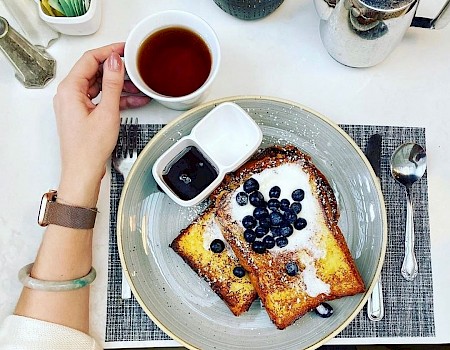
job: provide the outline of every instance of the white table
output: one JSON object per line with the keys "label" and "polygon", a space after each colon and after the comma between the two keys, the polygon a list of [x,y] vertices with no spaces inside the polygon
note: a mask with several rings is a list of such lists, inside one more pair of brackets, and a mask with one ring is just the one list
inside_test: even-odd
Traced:
{"label": "white table", "polygon": [[[450,194],[450,163],[447,158],[450,147],[450,27],[438,31],[410,29],[397,49],[381,65],[368,69],[352,69],[339,64],[330,57],[322,46],[318,30],[319,21],[311,0],[286,0],[276,12],[262,20],[251,22],[242,21],[228,15],[218,8],[212,0],[156,0],[152,1],[138,0],[124,2],[105,0],[103,4],[103,18],[100,30],[92,36],[82,37],[62,36],[48,51],[57,61],[57,75],[54,81],[43,90],[26,90],[14,77],[13,69],[4,56],[0,54],[0,143],[2,192],[0,202],[0,320],[12,312],[21,289],[16,276],[20,267],[34,260],[43,231],[35,222],[41,194],[58,185],[59,171],[59,147],[52,106],[52,100],[59,82],[85,50],[113,42],[125,40],[130,30],[141,18],[158,11],[168,9],[182,9],[199,15],[208,21],[217,32],[222,47],[223,57],[221,69],[207,99],[238,95],[261,95],[278,97],[299,102],[327,116],[337,123],[418,126],[426,127],[429,192],[436,334],[436,338],[390,338],[334,339],[329,344],[421,343],[450,343],[450,304],[448,300],[450,245],[448,210]],[[98,339],[103,339],[105,327],[109,205],[109,174],[104,180],[98,205],[100,212],[95,230],[94,263],[99,276],[92,288],[92,333]],[[153,102],[143,109],[124,112],[123,116],[138,116],[141,123],[166,123],[180,114]],[[428,0],[422,2],[418,15],[433,16],[443,4],[445,0]],[[178,343],[170,341],[150,344],[108,344],[108,347],[157,346],[174,346]],[[15,24],[0,2],[0,13]]]}

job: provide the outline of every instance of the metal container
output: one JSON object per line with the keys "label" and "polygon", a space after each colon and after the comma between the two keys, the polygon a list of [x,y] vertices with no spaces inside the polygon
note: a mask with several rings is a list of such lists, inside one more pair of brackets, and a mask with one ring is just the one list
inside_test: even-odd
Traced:
{"label": "metal container", "polygon": [[56,69],[56,61],[44,51],[34,46],[14,29],[9,24],[5,18],[0,17],[0,50],[4,53],[15,69],[15,77],[27,88],[40,88],[44,87],[54,78]]}
{"label": "metal container", "polygon": [[373,66],[381,62],[392,52],[402,39],[407,29],[411,26],[433,29],[440,29],[447,25],[450,20],[450,0],[448,0],[435,19],[414,17],[419,4],[419,0],[314,0],[316,10],[320,18],[320,33],[322,41],[329,54],[340,63],[353,67],[368,67]]}

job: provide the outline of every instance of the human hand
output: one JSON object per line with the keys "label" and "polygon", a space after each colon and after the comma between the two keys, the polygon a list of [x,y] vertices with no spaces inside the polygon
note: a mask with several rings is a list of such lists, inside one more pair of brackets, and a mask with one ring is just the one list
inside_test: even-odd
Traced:
{"label": "human hand", "polygon": [[[132,95],[122,96],[122,91],[133,94],[140,91],[130,82],[124,83],[124,67],[121,59],[124,49],[124,43],[117,43],[86,52],[74,66],[67,76],[60,84],[54,99],[54,107],[60,140],[61,162],[61,177],[58,195],[66,201],[82,206],[95,206],[100,182],[105,172],[105,165],[115,146],[118,135],[120,123],[119,109],[138,107],[150,102],[148,97]],[[101,101],[96,105],[91,101],[101,93]]]}

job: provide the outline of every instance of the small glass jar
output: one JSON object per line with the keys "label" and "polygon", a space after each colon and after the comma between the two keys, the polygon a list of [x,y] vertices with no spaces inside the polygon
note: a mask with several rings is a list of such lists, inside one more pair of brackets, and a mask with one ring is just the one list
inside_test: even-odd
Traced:
{"label": "small glass jar", "polygon": [[231,15],[240,19],[247,20],[253,20],[262,18],[267,16],[273,12],[282,4],[284,0],[214,0],[215,3],[224,11]]}

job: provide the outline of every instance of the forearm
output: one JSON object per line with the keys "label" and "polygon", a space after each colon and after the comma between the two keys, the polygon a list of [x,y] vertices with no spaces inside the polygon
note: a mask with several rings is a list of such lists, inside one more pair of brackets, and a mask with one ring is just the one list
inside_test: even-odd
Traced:
{"label": "forearm", "polygon": [[[32,278],[48,281],[64,281],[76,279],[88,274],[92,264],[92,229],[74,229],[53,225],[49,225],[46,230],[31,273]],[[42,291],[24,288],[16,308],[16,314],[64,325],[88,333],[89,329],[89,286],[75,290],[55,292]],[[58,198],[69,204],[91,208],[96,206],[99,188],[99,184],[89,185],[77,183],[77,184],[62,181],[58,191]]]}
{"label": "forearm", "polygon": [[[124,85],[124,68],[121,57],[124,51],[124,43],[117,43],[86,52],[74,66],[67,77],[60,83],[53,101],[60,140],[61,165],[62,173],[56,201],[64,205],[55,205],[53,196],[48,202],[58,220],[52,221],[63,225],[72,218],[71,214],[59,217],[60,213],[56,208],[67,206],[72,207],[95,208],[97,201],[101,179],[105,171],[105,164],[114,148],[118,137],[120,122],[119,106],[132,107],[139,107],[149,102],[149,97],[121,96]],[[43,291],[35,289],[37,285],[48,287],[44,281],[68,281],[81,278],[89,273],[92,263],[92,229],[72,229],[50,224],[45,231],[42,242],[30,274],[31,278],[42,282],[30,280],[28,276],[22,279],[28,287],[24,288],[16,308],[16,314],[64,325],[87,333],[89,329],[89,286],[68,291]],[[87,218],[85,222],[78,222],[78,214],[74,214],[74,227],[90,227],[94,215],[86,215],[86,210],[69,209],[65,208],[65,213],[82,213]],[[127,93],[137,93],[138,89],[127,84]],[[96,105],[91,101],[101,93],[101,101]],[[75,281],[72,285],[82,285],[88,281]],[[47,217],[45,209],[42,218]]]}

